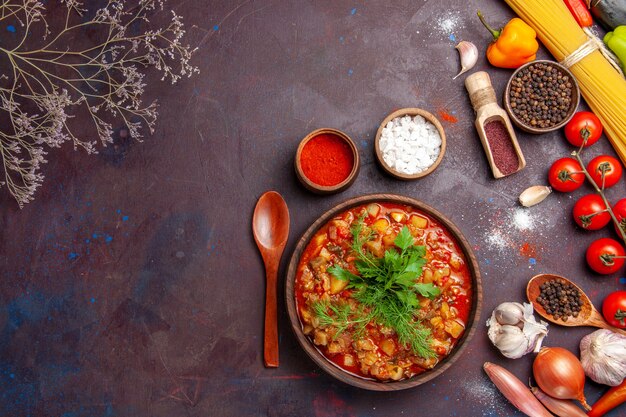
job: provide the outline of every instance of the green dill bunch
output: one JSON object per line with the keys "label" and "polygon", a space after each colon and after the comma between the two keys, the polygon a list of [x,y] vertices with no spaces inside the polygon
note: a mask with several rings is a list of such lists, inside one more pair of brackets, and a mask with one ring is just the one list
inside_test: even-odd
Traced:
{"label": "green dill bunch", "polygon": [[426,246],[416,245],[408,227],[404,226],[394,240],[394,246],[385,250],[382,256],[376,256],[369,251],[366,244],[375,236],[371,228],[365,226],[362,216],[351,226],[352,248],[356,258],[354,264],[357,274],[336,264],[329,267],[326,271],[339,280],[348,281],[347,288],[352,290],[352,298],[358,302],[360,307],[355,309],[348,304],[337,302],[318,303],[313,307],[320,323],[337,328],[337,335],[349,329],[355,328],[355,337],[359,337],[370,322],[390,328],[396,333],[399,343],[409,347],[416,355],[425,358],[432,358],[436,356],[431,346],[432,342],[431,330],[416,318],[416,313],[420,307],[419,296],[433,299],[441,293],[440,289],[431,283],[419,283],[423,267],[426,263]]}

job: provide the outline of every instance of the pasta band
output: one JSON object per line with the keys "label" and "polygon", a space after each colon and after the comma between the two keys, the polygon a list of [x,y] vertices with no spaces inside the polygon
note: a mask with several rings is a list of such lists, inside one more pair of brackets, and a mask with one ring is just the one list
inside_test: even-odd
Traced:
{"label": "pasta band", "polygon": [[[626,120],[624,116],[626,112],[626,81],[623,76],[614,69],[609,60],[599,50],[595,50],[571,66],[570,70],[578,81],[582,95],[591,109],[601,119],[607,137],[622,161],[626,164]],[[577,23],[567,8],[564,2],[560,0],[505,0],[518,16],[535,29],[539,38],[557,61],[561,61],[572,54],[588,41],[589,37]]]}

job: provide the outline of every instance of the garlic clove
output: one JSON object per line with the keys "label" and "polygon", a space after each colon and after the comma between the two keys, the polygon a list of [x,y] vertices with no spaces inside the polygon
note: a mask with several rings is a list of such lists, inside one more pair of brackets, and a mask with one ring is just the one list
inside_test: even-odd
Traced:
{"label": "garlic clove", "polygon": [[494,311],[495,317],[499,324],[516,325],[521,322],[524,318],[524,310],[521,304],[513,302],[506,302],[499,305]]}
{"label": "garlic clove", "polygon": [[524,322],[523,331],[529,339],[529,349],[527,353],[533,352],[537,353],[541,348],[543,340],[548,335],[547,323],[543,321],[537,322],[533,314],[534,311],[532,303],[524,303]]}
{"label": "garlic clove", "polygon": [[524,332],[518,326],[503,325],[496,334],[494,344],[504,356],[513,359],[519,358],[528,353],[529,341]]}
{"label": "garlic clove", "polygon": [[537,353],[541,348],[542,343],[544,338],[548,335],[547,325],[537,323],[533,321],[526,321],[524,324],[523,332],[527,337],[529,341],[529,350],[525,353],[530,353],[531,351]]}
{"label": "garlic clove", "polygon": [[519,197],[519,201],[522,206],[526,207],[530,207],[535,205],[543,201],[552,191],[550,187],[546,186],[531,186],[522,192]]}
{"label": "garlic clove", "polygon": [[461,71],[457,75],[452,78],[455,79],[462,74],[474,67],[477,61],[478,57],[478,51],[476,46],[472,43],[468,41],[461,41],[454,47],[458,50],[460,57],[461,67]]}

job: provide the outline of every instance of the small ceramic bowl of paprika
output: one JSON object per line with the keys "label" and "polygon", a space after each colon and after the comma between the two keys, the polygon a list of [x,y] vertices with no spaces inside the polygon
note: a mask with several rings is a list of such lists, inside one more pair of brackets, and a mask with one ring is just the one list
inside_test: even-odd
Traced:
{"label": "small ceramic bowl of paprika", "polygon": [[332,194],[346,190],[357,178],[360,167],[360,160],[358,150],[352,139],[346,134],[338,130],[330,128],[321,128],[310,133],[302,139],[297,149],[294,162],[296,174],[302,185],[311,192],[319,194]]}

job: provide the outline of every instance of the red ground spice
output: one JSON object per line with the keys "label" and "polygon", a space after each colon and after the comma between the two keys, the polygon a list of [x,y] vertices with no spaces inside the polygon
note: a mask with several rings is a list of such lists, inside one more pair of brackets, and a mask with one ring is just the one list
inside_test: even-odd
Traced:
{"label": "red ground spice", "polygon": [[511,138],[505,125],[501,120],[495,120],[487,123],[484,127],[486,137],[492,152],[494,162],[496,166],[504,175],[508,175],[516,171],[519,165],[519,161],[513,145]]}
{"label": "red ground spice", "polygon": [[347,178],[352,170],[354,163],[354,158],[351,147],[341,138],[333,134],[320,134],[307,142],[303,148],[300,157],[300,162],[304,175],[313,183],[323,186],[333,186],[339,184]]}
{"label": "red ground spice", "polygon": [[442,109],[438,111],[438,114],[442,120],[453,123],[455,123],[458,121],[456,117],[445,110],[443,109]]}
{"label": "red ground spice", "polygon": [[519,248],[520,255],[530,258],[535,258],[537,255],[537,248],[533,245],[528,242],[526,242]]}

